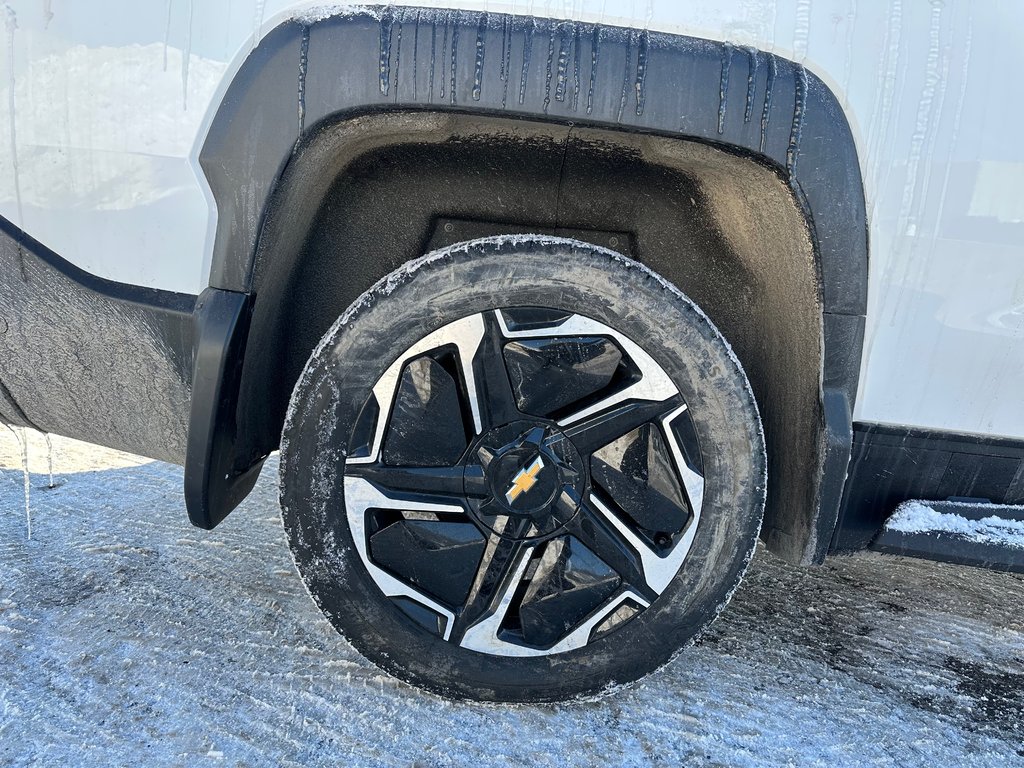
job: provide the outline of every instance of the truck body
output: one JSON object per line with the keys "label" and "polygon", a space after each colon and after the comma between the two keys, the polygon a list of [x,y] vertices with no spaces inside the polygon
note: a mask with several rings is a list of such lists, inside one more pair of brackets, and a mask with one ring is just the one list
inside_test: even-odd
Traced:
{"label": "truck body", "polygon": [[[663,273],[697,301],[733,343],[755,389],[768,437],[769,496],[762,536],[773,551],[797,563],[869,546],[896,505],[910,499],[1024,503],[1024,146],[1019,137],[1024,111],[1012,55],[1024,42],[1024,7],[1014,3],[805,0],[500,2],[427,0],[408,6],[313,6],[278,0],[71,5],[8,0],[4,3],[5,51],[0,67],[0,408],[2,420],[183,464],[189,517],[202,528],[215,526],[248,493],[265,457],[277,447],[289,393],[316,341],[351,301],[386,273],[427,250],[486,235],[529,232],[564,235],[619,250]],[[708,262],[673,267],[671,226],[649,213],[670,197],[672,216],[691,202]],[[490,207],[452,202],[455,188],[481,178],[511,191]],[[347,243],[337,254],[308,245],[316,227]],[[423,172],[394,189],[382,169],[404,164]],[[575,208],[568,201],[589,189],[600,202]],[[680,174],[668,197],[657,190],[668,172]]]}

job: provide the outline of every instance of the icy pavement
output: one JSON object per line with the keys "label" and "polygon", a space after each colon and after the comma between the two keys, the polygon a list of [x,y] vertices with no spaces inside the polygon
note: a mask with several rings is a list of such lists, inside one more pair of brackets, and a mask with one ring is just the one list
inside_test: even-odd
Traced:
{"label": "icy pavement", "polygon": [[32,437],[32,541],[27,541],[20,452],[10,433],[0,432],[0,764],[95,765],[370,765],[403,766],[776,765],[1024,765],[1024,578],[873,554],[831,560],[823,569],[792,569],[761,551],[728,610],[696,646],[640,686],[595,703],[515,708],[448,703],[392,681],[354,653],[317,612],[294,571],[278,518],[274,463],[268,466],[252,497],[217,530],[205,533],[188,526],[181,494],[181,469],[79,443],[54,439],[57,488],[48,491],[43,437]]}

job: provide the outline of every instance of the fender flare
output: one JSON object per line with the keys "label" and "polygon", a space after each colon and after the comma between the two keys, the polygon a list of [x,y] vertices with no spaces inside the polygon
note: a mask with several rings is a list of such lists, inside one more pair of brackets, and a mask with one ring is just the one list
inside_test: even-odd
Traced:
{"label": "fender flare", "polygon": [[[268,34],[242,63],[214,117],[198,158],[219,210],[208,291],[251,294],[256,250],[264,218],[277,182],[297,145],[324,120],[385,109],[447,110],[509,116],[643,132],[711,143],[778,168],[808,220],[821,282],[824,336],[822,407],[824,412],[823,459],[814,520],[797,540],[780,530],[774,547],[795,562],[819,562],[826,554],[836,520],[852,442],[852,414],[858,383],[867,299],[868,249],[865,202],[855,143],[842,107],[827,85],[798,63],[752,48],[663,33],[502,14],[391,7],[283,22]],[[204,467],[185,476],[212,478],[214,485],[251,480],[250,467],[235,467],[211,423],[233,420],[236,403],[223,388],[213,409],[193,400],[186,467]],[[206,381],[214,370],[236,370],[236,364],[210,353],[196,360],[195,381]],[[209,528],[230,511],[197,502],[188,506],[194,523]],[[185,494],[188,499],[235,499],[240,495],[206,485]],[[244,353],[244,344],[225,336],[222,357]],[[229,325],[244,335],[245,321]]]}

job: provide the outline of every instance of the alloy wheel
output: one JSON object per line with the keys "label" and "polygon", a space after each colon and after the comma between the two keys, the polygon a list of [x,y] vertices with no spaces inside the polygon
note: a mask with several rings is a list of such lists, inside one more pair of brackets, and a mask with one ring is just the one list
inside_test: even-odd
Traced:
{"label": "alloy wheel", "polygon": [[541,307],[512,307],[474,314],[452,322],[420,339],[395,360],[377,381],[354,426],[344,470],[345,513],[357,552],[373,581],[396,608],[427,631],[462,648],[499,656],[544,656],[577,649],[618,629],[651,606],[676,575],[690,548],[700,520],[704,486],[700,449],[687,404],[663,368],[637,343],[611,327],[582,315]]}

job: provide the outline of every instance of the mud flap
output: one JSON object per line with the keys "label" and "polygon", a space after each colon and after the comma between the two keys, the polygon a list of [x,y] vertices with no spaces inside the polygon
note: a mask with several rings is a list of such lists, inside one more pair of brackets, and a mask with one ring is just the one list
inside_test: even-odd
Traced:
{"label": "mud flap", "polygon": [[200,296],[193,316],[196,340],[191,405],[184,480],[184,493],[190,522],[199,528],[212,529],[244,499],[256,482],[264,459],[241,469],[237,468],[234,453],[238,391],[252,308],[251,296],[243,293],[208,287]]}

